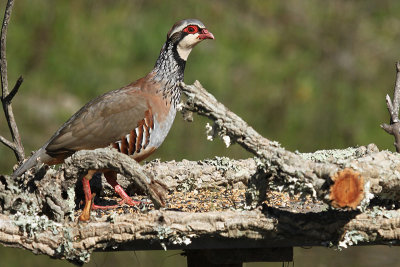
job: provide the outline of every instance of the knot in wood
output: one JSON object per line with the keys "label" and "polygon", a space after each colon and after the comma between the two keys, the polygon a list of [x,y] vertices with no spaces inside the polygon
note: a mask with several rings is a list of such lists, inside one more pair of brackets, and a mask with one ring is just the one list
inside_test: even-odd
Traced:
{"label": "knot in wood", "polygon": [[343,208],[347,207],[353,209],[355,209],[360,203],[364,197],[364,180],[360,173],[357,172],[350,168],[346,168],[345,170],[339,171],[333,175],[332,179],[334,183],[330,188],[330,198],[332,206],[336,208]]}

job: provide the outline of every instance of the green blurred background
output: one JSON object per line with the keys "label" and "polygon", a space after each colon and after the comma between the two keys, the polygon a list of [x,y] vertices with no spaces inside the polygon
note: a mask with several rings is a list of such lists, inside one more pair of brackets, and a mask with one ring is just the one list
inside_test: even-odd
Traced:
{"label": "green blurred background", "polygon": [[[384,96],[392,93],[395,76],[394,62],[400,59],[400,1],[381,0],[345,1],[290,0],[286,1],[201,1],[187,0],[183,1],[49,0],[18,0],[15,5],[9,30],[7,46],[10,88],[22,74],[25,80],[13,104],[15,114],[27,154],[41,146],[63,122],[89,100],[107,91],[121,87],[151,71],[169,29],[175,21],[185,18],[199,18],[217,38],[213,41],[206,41],[194,49],[186,66],[185,82],[191,84],[197,79],[223,103],[245,120],[264,136],[278,141],[287,149],[308,152],[320,149],[339,148],[376,143],[379,148],[392,150],[393,139],[378,126],[389,119]],[[236,145],[226,149],[221,141],[207,142],[205,136],[205,119],[196,117],[193,123],[185,123],[179,114],[172,130],[162,147],[154,156],[163,160],[200,159],[221,155],[239,158],[250,157],[248,153]],[[295,266],[371,266],[382,265],[399,266],[400,251],[397,247],[354,248],[339,252],[322,248],[295,249]],[[95,253],[88,266],[185,266],[185,258],[173,252],[147,252]],[[1,266],[30,266],[63,264],[43,256],[36,256],[21,250],[0,247]],[[14,156],[5,146],[0,146],[0,173],[9,174],[16,161]],[[4,117],[0,115],[0,134],[10,137]],[[249,264],[245,266],[281,266],[281,264]],[[3,15],[6,0],[1,0],[0,10]]]}

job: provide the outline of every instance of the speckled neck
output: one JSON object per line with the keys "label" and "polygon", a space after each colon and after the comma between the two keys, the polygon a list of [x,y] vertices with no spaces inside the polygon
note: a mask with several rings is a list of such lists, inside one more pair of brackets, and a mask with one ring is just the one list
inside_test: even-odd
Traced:
{"label": "speckled neck", "polygon": [[184,77],[184,73],[186,61],[180,58],[177,50],[176,45],[167,40],[162,49],[154,67],[153,71],[156,75],[152,78],[156,82],[160,82],[164,83],[163,92],[163,96],[171,99],[171,103],[173,103],[175,107],[179,102],[181,93],[179,87],[179,83],[183,81]]}

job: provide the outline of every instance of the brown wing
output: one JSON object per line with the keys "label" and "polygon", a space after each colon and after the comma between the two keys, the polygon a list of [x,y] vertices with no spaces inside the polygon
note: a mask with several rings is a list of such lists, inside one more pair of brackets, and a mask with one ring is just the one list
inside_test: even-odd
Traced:
{"label": "brown wing", "polygon": [[53,157],[67,156],[78,150],[87,149],[93,149],[107,146],[111,143],[116,141],[131,131],[144,116],[149,104],[145,93],[141,90],[142,80],[139,80],[137,83],[114,91],[109,92],[95,99],[88,103],[69,119],[56,133],[45,146],[47,154]]}

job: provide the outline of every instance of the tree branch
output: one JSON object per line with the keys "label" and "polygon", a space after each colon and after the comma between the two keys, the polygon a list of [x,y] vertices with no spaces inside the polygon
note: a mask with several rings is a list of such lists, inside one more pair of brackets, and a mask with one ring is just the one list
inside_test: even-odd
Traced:
{"label": "tree branch", "polygon": [[13,150],[16,157],[18,161],[23,161],[25,157],[24,153],[24,149],[21,140],[17,125],[15,120],[12,108],[11,103],[12,98],[14,97],[23,81],[22,76],[17,80],[16,84],[10,94],[9,92],[8,85],[7,65],[6,54],[6,42],[8,26],[10,21],[12,10],[14,4],[14,0],[8,0],[5,11],[0,37],[0,62],[1,78],[2,94],[1,99],[4,113],[10,130],[13,141],[13,146],[9,141],[5,142],[5,137],[0,136],[1,142]]}
{"label": "tree branch", "polygon": [[[184,203],[189,201],[175,193],[181,191],[187,196],[191,191],[200,196],[204,190],[209,198],[210,188],[220,193],[227,188],[247,188],[245,195],[251,195],[252,184],[265,184],[273,182],[267,180],[265,169],[258,159],[234,160],[223,158],[200,161],[165,162],[153,161],[141,167],[126,156],[113,150],[99,149],[91,151],[80,151],[70,158],[66,162],[58,171],[44,166],[27,173],[21,179],[13,180],[6,176],[0,177],[0,199],[3,209],[0,218],[0,243],[10,246],[23,247],[37,253],[41,253],[78,262],[88,261],[91,251],[98,250],[142,249],[181,248],[187,249],[212,248],[231,248],[235,246],[257,247],[310,245],[341,246],[368,244],[397,244],[400,227],[397,218],[400,210],[389,210],[383,206],[376,206],[363,212],[358,211],[346,212],[328,210],[321,204],[315,204],[319,208],[309,213],[291,207],[289,211],[266,202],[261,204],[262,210],[258,208],[254,209],[245,204],[238,207],[228,206],[222,210],[199,213],[168,210],[168,207],[179,207],[178,203]],[[170,196],[166,202],[166,208],[158,211],[151,209],[128,211],[122,214],[111,211],[105,215],[93,214],[91,222],[77,224],[76,219],[80,211],[74,211],[75,194],[74,185],[86,169],[110,168],[124,175],[118,177],[118,181],[126,188],[132,185],[142,187],[147,178],[143,178],[141,182],[137,182],[138,176],[154,177],[155,181],[146,184],[156,184],[160,181],[167,185],[170,191]],[[305,158],[311,158],[335,162],[346,161],[361,165],[371,165],[371,169],[385,168],[387,176],[374,176],[381,188],[379,195],[383,196],[382,192],[393,192],[388,198],[395,197],[400,187],[398,179],[389,175],[399,166],[392,153],[385,151],[379,152],[367,147],[339,151],[323,151],[301,155]],[[220,198],[207,201],[218,207]],[[300,181],[299,173],[292,173],[293,180]],[[190,206],[196,206],[195,201],[191,200]],[[198,203],[205,202],[200,199]]]}
{"label": "tree branch", "polygon": [[[205,90],[197,80],[193,85],[182,85],[182,90],[189,97],[184,108],[207,117],[214,121],[217,134],[224,138],[228,136],[231,141],[237,143],[261,159],[262,166],[265,170],[269,180],[270,189],[283,188],[293,194],[299,192],[308,193],[329,204],[333,202],[335,207],[342,208],[353,208],[357,207],[363,209],[368,206],[371,192],[384,199],[389,198],[396,201],[400,201],[400,194],[394,193],[393,187],[386,187],[381,185],[383,177],[394,182],[396,189],[400,182],[400,178],[393,175],[400,163],[397,156],[386,152],[379,152],[376,146],[372,144],[366,147],[344,150],[318,151],[312,154],[293,153],[284,149],[276,142],[271,141],[261,136],[245,122],[235,114],[230,111]],[[351,187],[354,183],[359,184],[358,190],[347,190],[341,186]],[[338,187],[347,194],[338,196],[334,192]],[[388,165],[395,167],[388,169]],[[256,202],[261,201],[256,198]]]}
{"label": "tree branch", "polygon": [[248,151],[254,154],[255,156],[267,158],[274,154],[277,154],[284,151],[284,149],[280,147],[279,143],[271,141],[265,138],[258,133],[237,115],[229,110],[222,104],[216,100],[214,96],[207,92],[197,80],[193,85],[186,85],[182,83],[181,87],[183,91],[188,97],[185,109],[207,117],[215,123],[216,127],[213,127],[221,137],[228,136],[232,143],[236,142]]}
{"label": "tree branch", "polygon": [[[219,135],[227,145],[237,143],[255,155],[254,159],[236,160],[221,158],[199,161],[164,162],[154,161],[141,166],[127,156],[109,149],[76,152],[57,170],[47,166],[39,166],[15,179],[0,175],[0,241],[2,245],[24,248],[36,253],[80,263],[88,262],[92,251],[139,249],[192,249],[289,247],[296,246],[333,246],[344,248],[351,245],[382,244],[399,245],[400,227],[400,178],[398,174],[400,160],[397,155],[387,151],[379,151],[374,144],[341,150],[324,150],[313,153],[293,153],[282,148],[279,143],[264,138],[238,116],[221,104],[196,81],[194,85],[182,85],[183,92],[189,96],[184,110],[196,112],[211,119],[215,123],[211,129],[211,136]],[[153,206],[126,207],[116,210],[92,212],[91,222],[77,222],[79,203],[82,197],[78,190],[81,177],[89,170],[106,168],[119,172],[118,181],[129,193],[140,191],[150,197],[156,207],[166,206],[156,211]],[[0,59],[3,107],[14,142],[0,136],[0,141],[15,151],[18,160],[23,160],[24,152],[11,108],[11,102],[22,82],[21,76],[12,90],[8,92],[6,49],[6,35],[14,0],[8,0],[1,33]],[[381,126],[395,135],[396,145],[400,134],[397,124],[400,101],[400,64],[398,63],[393,104],[388,96],[386,100],[393,124]],[[273,191],[287,190],[292,196],[298,192],[311,195],[318,200],[309,204],[303,199],[293,204],[293,199],[286,197],[279,200],[280,205],[271,201]],[[91,182],[104,189],[103,200],[111,195],[104,180],[92,178]],[[311,210],[302,208],[308,204]]]}
{"label": "tree branch", "polygon": [[7,103],[11,103],[12,100],[18,91],[23,81],[23,77],[21,75],[17,80],[15,85],[14,86],[12,90],[7,96],[8,97],[5,97],[4,101]]}
{"label": "tree branch", "polygon": [[157,209],[158,208],[165,205],[166,186],[160,181],[153,180],[149,174],[145,174],[141,166],[137,162],[126,155],[110,149],[97,149],[92,151],[78,151],[65,161],[64,174],[66,179],[75,179],[78,177],[82,178],[86,174],[88,170],[101,170],[103,169],[112,170],[130,179],[130,183],[136,188],[150,197]]}
{"label": "tree branch", "polygon": [[400,151],[400,124],[398,116],[399,112],[400,104],[400,62],[396,62],[396,80],[394,88],[394,95],[393,104],[392,102],[389,95],[386,95],[386,102],[387,106],[390,116],[390,124],[382,124],[381,127],[382,128],[389,134],[393,135],[395,139],[395,141],[394,145],[398,154]]}
{"label": "tree branch", "polygon": [[[0,243],[13,246],[24,247],[36,253],[41,253],[78,262],[88,262],[91,251],[98,250],[160,248],[179,248],[188,249],[211,248],[254,247],[316,245],[345,247],[349,245],[370,244],[398,244],[400,187],[400,179],[396,174],[400,166],[400,159],[391,152],[378,150],[375,145],[341,150],[324,150],[313,153],[293,153],[284,149],[277,143],[264,138],[218,101],[198,83],[182,88],[189,96],[186,108],[215,120],[215,131],[223,138],[227,136],[258,156],[253,159],[237,160],[222,158],[200,161],[165,162],[153,161],[142,167],[125,155],[109,149],[100,149],[89,151],[80,151],[71,156],[59,170],[42,165],[14,180],[7,176],[0,176],[0,200],[2,211],[0,223]],[[88,169],[111,169],[119,173],[118,182],[126,189],[138,188],[150,197],[156,205],[165,203],[165,209],[157,210],[150,206],[124,209],[122,213],[112,210],[107,213],[95,212],[89,223],[76,224],[76,219],[80,212],[73,209],[81,198],[79,191],[75,196],[75,188],[81,177]],[[311,212],[297,206],[271,204],[269,193],[281,189],[294,193],[299,192],[311,194],[319,200],[310,206]],[[165,199],[159,192],[164,192],[164,184],[170,191]],[[97,185],[106,188],[104,180]],[[305,201],[295,205],[305,206]],[[351,190],[351,194],[340,194]],[[108,190],[100,190],[107,195]]]}
{"label": "tree branch", "polygon": [[15,149],[15,144],[8,140],[2,136],[0,134],[0,142],[7,146],[8,147],[13,150]]}

